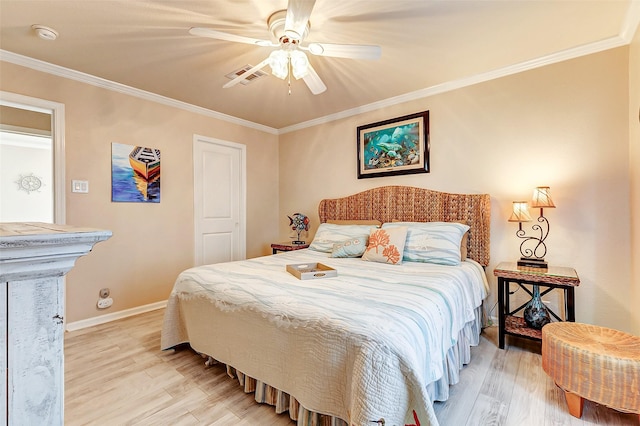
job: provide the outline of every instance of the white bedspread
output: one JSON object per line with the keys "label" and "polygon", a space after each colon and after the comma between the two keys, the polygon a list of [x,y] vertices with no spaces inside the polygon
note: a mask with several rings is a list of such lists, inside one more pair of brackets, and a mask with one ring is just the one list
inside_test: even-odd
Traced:
{"label": "white bedspread", "polygon": [[[188,341],[195,349],[292,395],[307,409],[341,418],[353,425],[370,425],[372,420],[385,419],[387,425],[415,424],[414,414],[422,425],[438,425],[426,385],[443,378],[446,353],[454,344],[464,326],[475,319],[475,311],[486,295],[487,284],[484,269],[474,261],[467,260],[458,267],[406,262],[400,265],[390,265],[354,259],[336,259],[312,250],[300,250],[250,260],[203,266],[184,271],[177,279],[166,310],[161,345],[164,350]],[[337,269],[338,277],[312,280],[299,280],[284,270],[286,264],[320,262]]]}

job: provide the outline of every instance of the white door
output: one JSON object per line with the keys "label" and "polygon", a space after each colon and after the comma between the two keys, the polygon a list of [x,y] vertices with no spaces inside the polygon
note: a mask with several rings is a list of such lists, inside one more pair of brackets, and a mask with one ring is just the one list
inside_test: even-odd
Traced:
{"label": "white door", "polygon": [[195,264],[200,265],[246,259],[246,147],[240,144],[194,135],[194,203],[195,245]]}

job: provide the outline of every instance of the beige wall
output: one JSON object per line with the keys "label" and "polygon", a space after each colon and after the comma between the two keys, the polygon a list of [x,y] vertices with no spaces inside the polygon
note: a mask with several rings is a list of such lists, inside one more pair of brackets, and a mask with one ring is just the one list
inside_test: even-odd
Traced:
{"label": "beige wall", "polygon": [[635,334],[640,335],[640,288],[640,30],[639,28],[630,47],[629,74],[630,79],[629,86],[629,122],[630,160],[629,165],[631,176],[630,194],[631,200],[631,237],[632,247],[631,252],[632,278],[631,283],[632,289],[631,306],[636,308],[631,310],[635,316]]}
{"label": "beige wall", "polygon": [[[268,254],[270,241],[288,238],[286,215],[300,210],[312,218],[312,235],[318,224],[317,205],[320,198],[341,196],[376,186],[394,184],[419,186],[450,192],[490,193],[492,198],[492,260],[487,270],[494,291],[493,267],[502,260],[514,260],[519,253],[515,225],[507,222],[512,200],[529,198],[534,186],[549,185],[558,208],[545,211],[551,223],[547,259],[552,263],[576,267],[583,283],[577,291],[577,320],[638,332],[639,272],[629,265],[640,256],[640,227],[636,221],[630,236],[631,211],[639,212],[640,162],[637,119],[638,97],[628,92],[638,92],[638,36],[633,45],[588,56],[280,136],[276,136],[70,80],[0,62],[0,89],[66,104],[66,188],[72,179],[90,180],[90,194],[67,193],[67,223],[113,230],[114,238],[97,245],[92,254],[79,260],[67,281],[67,320],[74,321],[165,300],[178,273],[193,263],[192,137],[194,133],[247,145],[248,195],[247,257]],[[431,174],[357,180],[356,174],[355,132],[357,126],[428,109],[431,121]],[[160,204],[110,203],[110,148],[112,142],[159,147],[163,154],[162,199]],[[94,307],[101,287],[110,287],[116,303],[107,311],[99,311]]]}
{"label": "beige wall", "polygon": [[50,132],[51,128],[51,115],[34,111],[30,111],[6,106],[0,106],[0,124],[30,129],[34,129],[46,132]]}
{"label": "beige wall", "polygon": [[[352,117],[328,124],[280,135],[280,236],[287,236],[285,215],[299,210],[310,215],[313,231],[318,225],[317,206],[320,199],[338,197],[380,185],[409,185],[451,192],[490,193],[492,201],[491,262],[487,269],[494,295],[496,282],[491,271],[499,261],[514,261],[519,254],[516,225],[507,222],[513,200],[530,199],[534,186],[549,185],[557,208],[544,210],[551,224],[547,259],[550,263],[575,267],[582,281],[576,293],[576,314],[579,321],[632,330],[632,312],[638,311],[630,299],[630,220],[628,154],[628,47],[623,47],[506,77],[450,92]],[[423,110],[430,110],[431,142],[431,173],[425,174],[357,180],[356,171],[356,126]]]}
{"label": "beige wall", "polygon": [[[80,259],[67,278],[67,321],[72,322],[166,300],[178,273],[193,265],[194,253],[193,232],[192,147],[194,134],[245,144],[247,149],[247,257],[270,254],[269,244],[278,235],[273,225],[278,219],[278,143],[277,136],[105,89],[39,72],[0,61],[1,90],[62,103],[65,107],[66,129],[66,220],[67,224],[108,229],[113,232],[113,238],[97,245],[91,254]],[[157,204],[111,203],[111,146],[113,142],[159,148],[162,152],[161,202]],[[114,301],[113,307],[107,310],[97,310],[98,291],[103,287],[109,287]],[[86,194],[70,193],[72,179],[88,180],[90,192]]]}

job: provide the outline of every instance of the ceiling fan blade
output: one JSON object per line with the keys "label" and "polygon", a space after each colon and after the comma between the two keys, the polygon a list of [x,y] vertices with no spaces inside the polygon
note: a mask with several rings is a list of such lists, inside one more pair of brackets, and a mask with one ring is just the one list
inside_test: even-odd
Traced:
{"label": "ceiling fan blade", "polygon": [[356,59],[375,60],[381,58],[381,47],[374,45],[361,45],[345,44],[323,43],[311,43],[305,47],[300,47],[315,55],[322,56]]}
{"label": "ceiling fan blade", "polygon": [[298,40],[302,40],[306,34],[307,25],[312,11],[315,4],[315,0],[289,0],[288,3],[286,18],[285,23],[284,34],[289,37]]}
{"label": "ceiling fan blade", "polygon": [[256,45],[263,46],[277,46],[277,44],[273,44],[271,41],[251,38],[223,32],[207,28],[197,27],[192,27],[189,31],[190,35],[205,37],[233,42],[237,42]]}
{"label": "ceiling fan blade", "polygon": [[317,95],[324,92],[327,88],[326,86],[318,75],[313,67],[309,63],[308,68],[308,72],[303,78],[305,83],[313,94]]}
{"label": "ceiling fan blade", "polygon": [[255,66],[254,66],[247,71],[236,77],[230,81],[223,85],[223,88],[229,88],[234,86],[244,80],[257,71],[266,66],[269,62],[269,58],[267,58]]}

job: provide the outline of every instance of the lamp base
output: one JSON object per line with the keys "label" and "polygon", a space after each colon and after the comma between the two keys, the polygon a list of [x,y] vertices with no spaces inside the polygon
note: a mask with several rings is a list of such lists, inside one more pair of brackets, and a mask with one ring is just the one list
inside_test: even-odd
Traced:
{"label": "lamp base", "polygon": [[291,242],[293,243],[291,244],[298,245],[303,245],[307,243],[304,241],[299,240],[295,240]]}
{"label": "lamp base", "polygon": [[517,265],[520,266],[530,267],[537,268],[545,269],[549,267],[548,266],[547,262],[545,262],[543,258],[539,259],[535,258],[530,258],[522,257],[517,261]]}

